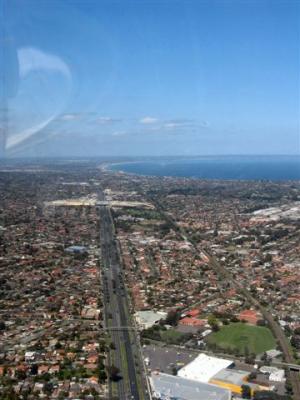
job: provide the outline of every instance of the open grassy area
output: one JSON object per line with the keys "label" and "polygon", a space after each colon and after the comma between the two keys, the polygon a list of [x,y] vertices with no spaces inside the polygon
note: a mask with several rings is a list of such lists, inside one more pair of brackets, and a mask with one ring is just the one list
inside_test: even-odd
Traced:
{"label": "open grassy area", "polygon": [[223,349],[228,349],[237,350],[241,353],[244,353],[246,348],[248,349],[249,353],[253,353],[258,354],[276,347],[276,342],[270,330],[266,327],[254,326],[243,323],[233,323],[223,327],[217,332],[215,332],[208,336],[206,340],[208,344],[214,344]]}
{"label": "open grassy area", "polygon": [[162,331],[160,332],[161,338],[161,340],[167,343],[174,344],[180,344],[183,339],[185,335],[173,329],[168,329],[170,330]]}
{"label": "open grassy area", "polygon": [[148,339],[156,341],[162,341],[168,344],[181,344],[188,340],[190,337],[190,335],[179,332],[173,328],[167,329],[158,325],[154,325],[154,326],[143,331],[142,331],[141,335],[143,339]]}

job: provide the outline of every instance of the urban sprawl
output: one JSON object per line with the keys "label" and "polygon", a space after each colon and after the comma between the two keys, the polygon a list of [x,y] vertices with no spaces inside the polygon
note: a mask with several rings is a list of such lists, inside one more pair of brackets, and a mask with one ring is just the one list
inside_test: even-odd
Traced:
{"label": "urban sprawl", "polygon": [[0,165],[0,400],[28,399],[133,399],[224,400],[235,399],[276,400],[300,399],[300,181],[227,181],[139,176],[110,171],[100,161],[4,162]]}

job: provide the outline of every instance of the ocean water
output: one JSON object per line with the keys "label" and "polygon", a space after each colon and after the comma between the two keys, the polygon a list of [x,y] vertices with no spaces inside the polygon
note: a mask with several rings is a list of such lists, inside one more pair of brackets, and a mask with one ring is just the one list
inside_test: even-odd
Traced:
{"label": "ocean water", "polygon": [[259,156],[251,157],[226,156],[222,157],[210,157],[167,159],[156,159],[144,161],[134,161],[109,165],[111,170],[150,176],[161,176],[182,177],[208,179],[233,180],[300,180],[300,156]]}

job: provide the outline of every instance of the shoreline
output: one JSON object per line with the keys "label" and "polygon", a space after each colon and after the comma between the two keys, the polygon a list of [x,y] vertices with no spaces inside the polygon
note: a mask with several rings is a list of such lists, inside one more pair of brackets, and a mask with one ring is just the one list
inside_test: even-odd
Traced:
{"label": "shoreline", "polygon": [[[285,156],[232,156],[219,157],[215,156],[204,156],[200,157],[172,159],[165,158],[160,160],[156,158],[152,159],[114,162],[106,162],[100,165],[100,169],[107,172],[125,174],[125,175],[141,177],[166,178],[199,180],[212,181],[245,181],[247,182],[256,181],[269,182],[267,181],[278,182],[294,182],[298,183],[300,180],[300,157],[296,156],[289,157]],[[249,164],[257,162],[261,164],[269,164],[271,159],[279,168],[281,159],[287,160],[283,162],[283,166],[288,161],[289,162],[296,163],[296,168],[299,167],[299,176],[293,177],[288,177],[275,176],[267,177],[263,176],[251,177],[251,173],[247,178],[247,172],[241,177],[233,175],[235,164],[237,168],[242,167],[249,168]],[[233,169],[228,171],[228,176],[202,176],[186,173],[182,175],[177,175],[176,166],[186,164],[198,161],[200,165],[203,161],[210,169],[210,173],[204,172],[204,175],[211,175],[209,174],[220,167],[220,175],[224,170],[223,162]],[[161,174],[159,170],[162,163],[163,166],[171,166],[175,164],[175,168],[173,170],[176,174]],[[145,164],[153,164],[157,172],[155,173],[142,171]],[[128,171],[126,167],[140,163],[142,167],[140,171]],[[215,168],[207,163],[214,161],[216,163]],[[230,163],[230,158],[234,160],[233,163]],[[258,165],[257,171],[259,171],[261,166]]]}

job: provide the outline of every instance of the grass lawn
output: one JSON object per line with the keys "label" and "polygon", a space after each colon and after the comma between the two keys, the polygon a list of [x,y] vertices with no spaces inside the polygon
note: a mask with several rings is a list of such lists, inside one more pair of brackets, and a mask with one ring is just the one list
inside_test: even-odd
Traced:
{"label": "grass lawn", "polygon": [[250,353],[258,354],[276,347],[276,342],[271,332],[268,328],[264,327],[250,325],[243,323],[233,323],[229,325],[221,327],[220,330],[209,335],[206,340],[208,344],[214,344],[223,349],[236,349],[240,351],[240,353],[244,353],[246,346]]}
{"label": "grass lawn", "polygon": [[172,344],[179,344],[182,340],[185,335],[171,328],[171,329],[163,331],[160,331],[161,338],[164,342]]}

